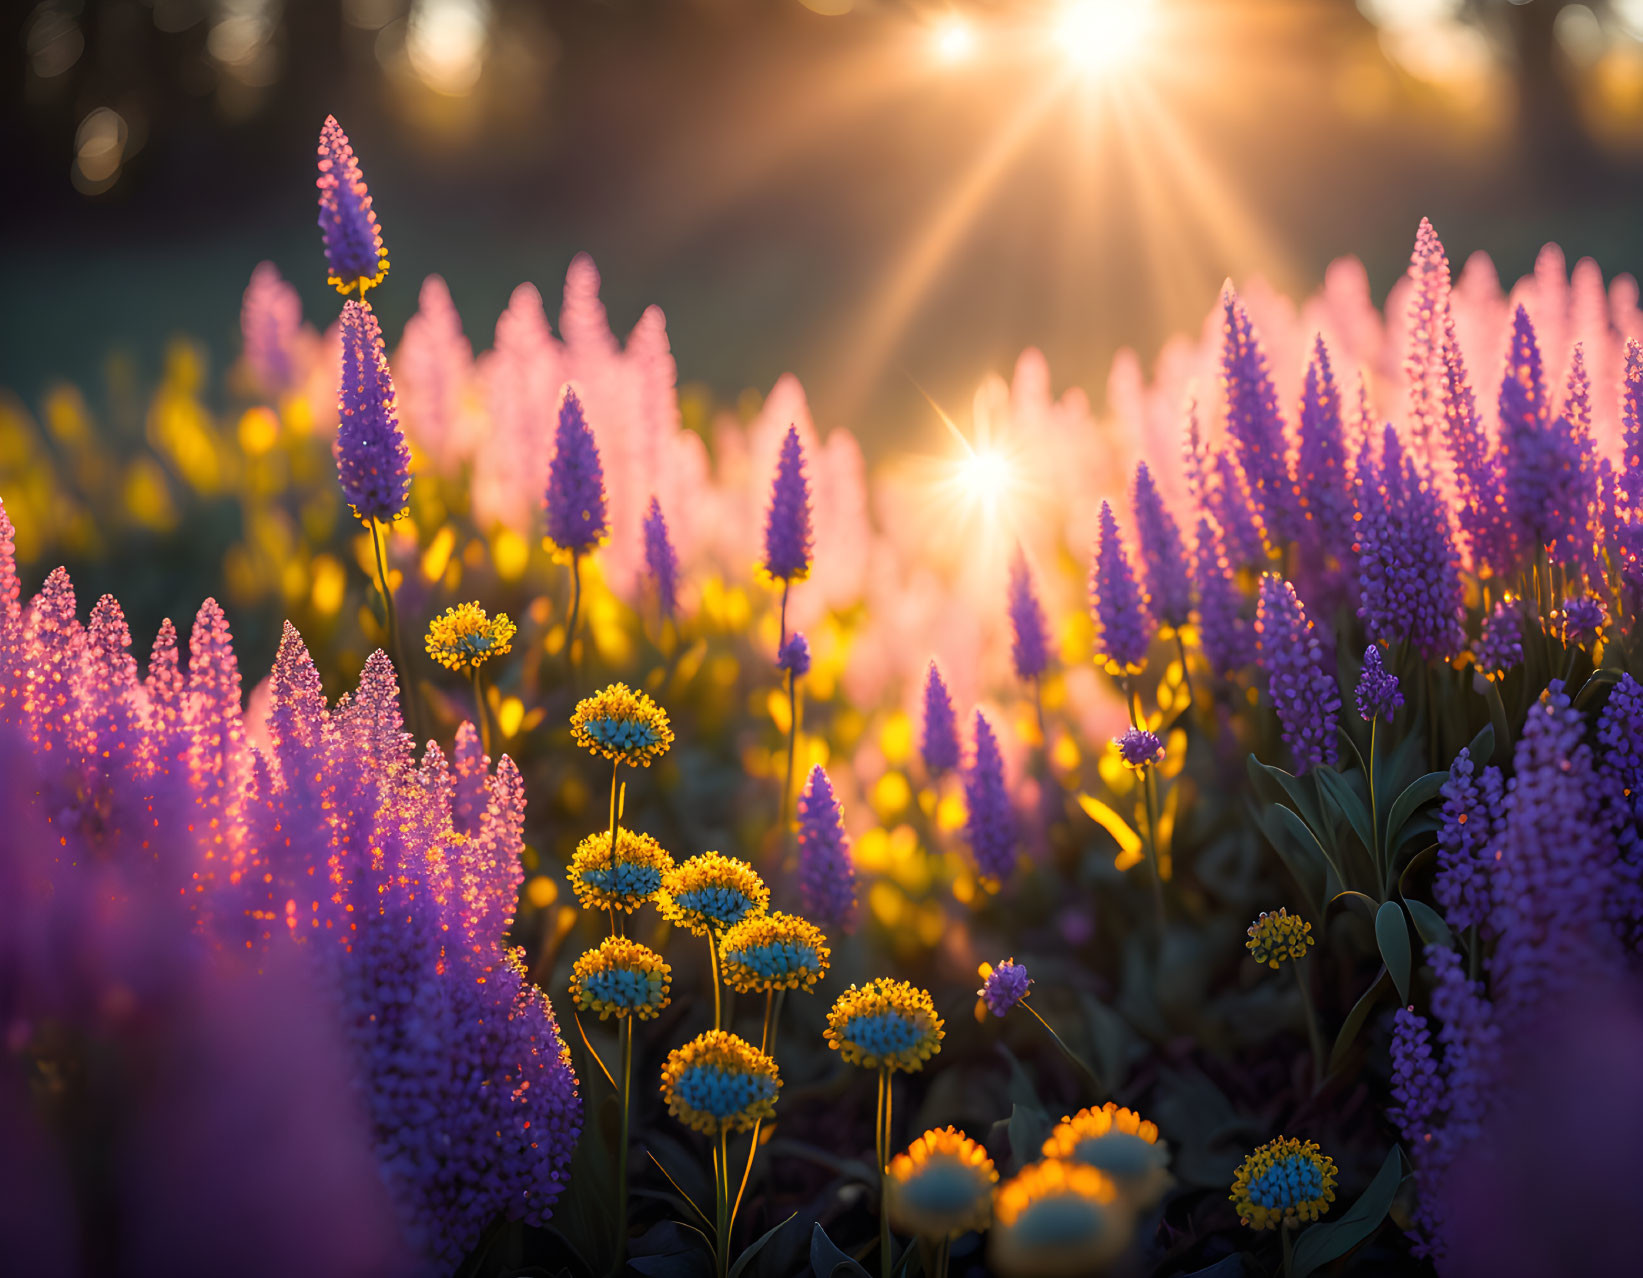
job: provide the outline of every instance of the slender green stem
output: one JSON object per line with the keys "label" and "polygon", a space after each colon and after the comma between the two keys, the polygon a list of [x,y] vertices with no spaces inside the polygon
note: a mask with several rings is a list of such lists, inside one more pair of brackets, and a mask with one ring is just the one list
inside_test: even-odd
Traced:
{"label": "slender green stem", "polygon": [[418,704],[411,672],[403,657],[396,606],[390,584],[383,534],[379,528],[379,521],[373,517],[369,521],[378,576],[378,585],[383,599],[390,651],[399,674],[408,725],[414,737],[420,738]]}
{"label": "slender green stem", "polygon": [[1294,1219],[1286,1217],[1283,1222],[1281,1229],[1282,1267],[1283,1278],[1291,1278],[1293,1263],[1294,1232],[1295,1224]]}
{"label": "slender green stem", "polygon": [[492,750],[490,724],[482,683],[482,667],[475,665],[471,671],[471,679],[475,701],[475,707],[481,734],[483,752],[489,757]]}
{"label": "slender green stem", "polygon": [[780,635],[778,649],[778,655],[781,648],[785,647],[787,635],[786,618],[791,583],[791,579],[784,579],[780,609]]}
{"label": "slender green stem", "polygon": [[796,679],[793,671],[789,670],[787,674],[787,687],[789,714],[789,722],[786,767],[779,819],[783,835],[784,849],[790,834],[790,817],[794,780],[797,736]]}
{"label": "slender green stem", "polygon": [[728,1148],[728,1132],[721,1128],[714,1157],[716,1188],[716,1249],[717,1271],[719,1278],[728,1278],[730,1240],[729,1235]]}
{"label": "slender green stem", "polygon": [[1376,759],[1377,729],[1379,717],[1378,713],[1370,722],[1370,733],[1369,754],[1366,762],[1367,782],[1371,812],[1371,838],[1372,844],[1370,851],[1376,869],[1377,881],[1384,878],[1379,831],[1377,802],[1374,773]]}
{"label": "slender green stem", "polygon": [[723,1029],[721,985],[721,969],[717,935],[710,929],[708,933],[708,942],[710,950],[710,965],[713,988],[714,1016],[713,1029]]}
{"label": "slender green stem", "polygon": [[1062,1052],[1094,1082],[1098,1090],[1104,1090],[1105,1083],[1092,1066],[1070,1047],[1027,999],[1023,998],[1019,1005],[1033,1016],[1046,1031]]}
{"label": "slender green stem", "polygon": [[1049,759],[1049,744],[1042,695],[1042,680],[1040,676],[1036,676],[1032,679],[1033,699],[1037,722],[1040,733],[1040,742],[1044,755],[1047,772]]}
{"label": "slender green stem", "polygon": [[1158,846],[1158,819],[1152,765],[1147,765],[1140,770],[1140,778],[1143,791],[1146,835],[1145,843],[1148,855],[1157,924],[1161,942],[1165,927],[1165,903]]}
{"label": "slender green stem", "polygon": [[1324,1059],[1322,1039],[1316,1016],[1309,982],[1304,967],[1306,959],[1292,960],[1296,981],[1301,992],[1305,1019],[1311,1053],[1313,1057],[1314,1090],[1321,1086],[1323,1077]]}
{"label": "slender green stem", "polygon": [[891,1071],[881,1068],[879,1075],[878,1112],[876,1139],[881,1192],[879,1201],[881,1278],[892,1278],[892,1249],[887,1200],[888,1171],[892,1098]]}
{"label": "slender green stem", "polygon": [[620,1128],[617,1165],[617,1233],[613,1273],[619,1274],[623,1266],[627,1242],[628,1192],[627,1173],[633,1045],[633,1025],[631,1016],[624,1016],[622,1020],[621,1039],[621,1063]]}
{"label": "slender green stem", "polygon": [[947,1278],[949,1270],[949,1260],[951,1237],[944,1237],[938,1246],[935,1265],[935,1278]]}
{"label": "slender green stem", "polygon": [[580,556],[573,553],[571,558],[572,580],[573,589],[571,608],[568,615],[566,631],[566,655],[574,678],[576,668],[575,645],[576,631],[579,619],[581,596]]}
{"label": "slender green stem", "polygon": [[[768,991],[760,1049],[767,1054],[773,1053],[777,1023],[785,990]],[[730,1215],[730,1220],[732,1228],[748,1183],[752,1167],[759,1145],[759,1137],[763,1118],[757,1120],[752,1130],[745,1167]]]}
{"label": "slender green stem", "polygon": [[[620,760],[615,760],[613,764],[612,778],[609,805],[610,826],[607,852],[611,871],[614,876],[617,860],[618,836],[618,779]],[[613,907],[611,917],[612,935],[617,936],[622,934]]]}

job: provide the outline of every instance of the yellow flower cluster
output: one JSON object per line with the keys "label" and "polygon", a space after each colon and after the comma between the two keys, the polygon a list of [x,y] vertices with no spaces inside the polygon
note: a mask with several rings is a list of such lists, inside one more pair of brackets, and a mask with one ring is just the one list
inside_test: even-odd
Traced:
{"label": "yellow flower cluster", "polygon": [[999,1176],[985,1148],[951,1126],[927,1131],[888,1164],[887,1205],[892,1220],[902,1231],[932,1239],[946,1239],[971,1230],[984,1230],[990,1221],[992,1189]]}
{"label": "yellow flower cluster", "polygon": [[812,989],[828,971],[830,952],[823,932],[803,917],[781,912],[748,916],[725,932],[721,945],[724,980],[740,993],[754,993],[785,989]]}
{"label": "yellow flower cluster", "polygon": [[670,967],[656,952],[628,938],[610,937],[575,961],[569,986],[571,995],[580,1009],[598,1012],[601,1021],[613,1015],[619,1018],[631,1015],[638,1019],[654,1018],[669,1003]]}
{"label": "yellow flower cluster", "polygon": [[1275,1228],[1287,1220],[1316,1221],[1335,1199],[1336,1169],[1332,1159],[1323,1155],[1315,1142],[1280,1137],[1254,1150],[1238,1169],[1229,1196],[1243,1224],[1258,1230]]}
{"label": "yellow flower cluster", "polygon": [[1263,912],[1247,930],[1249,938],[1245,944],[1257,961],[1277,970],[1284,959],[1299,959],[1305,957],[1308,948],[1314,944],[1309,923],[1288,913],[1285,907],[1273,912]]}
{"label": "yellow flower cluster", "polygon": [[995,1192],[991,1256],[995,1269],[1002,1274],[1049,1278],[1091,1275],[1125,1248],[1133,1232],[1133,1215],[1113,1180],[1102,1172],[1082,1164],[1053,1159],[1029,1165]]}
{"label": "yellow flower cluster", "polygon": [[1170,1183],[1167,1148],[1160,1144],[1157,1125],[1110,1101],[1100,1107],[1087,1108],[1062,1120],[1043,1143],[1042,1152],[1046,1158],[1067,1160],[1095,1168],[1111,1178],[1129,1202],[1137,1208],[1149,1207],[1160,1199]]}
{"label": "yellow flower cluster", "polygon": [[580,905],[586,909],[616,909],[630,914],[660,892],[665,876],[673,867],[672,857],[651,836],[621,827],[618,832],[615,859],[610,856],[610,832],[606,830],[589,835],[580,842],[571,860],[567,875]]}
{"label": "yellow flower cluster", "polygon": [[762,914],[768,906],[769,891],[758,873],[746,862],[711,851],[691,858],[668,871],[663,878],[658,904],[665,918],[696,935],[719,934],[748,918]]}
{"label": "yellow flower cluster", "polygon": [[476,601],[451,607],[430,622],[426,637],[426,651],[431,658],[448,669],[459,672],[477,669],[492,657],[508,653],[517,628],[504,612],[491,618]]}
{"label": "yellow flower cluster", "polygon": [[579,702],[571,717],[571,730],[576,743],[609,760],[634,766],[647,766],[667,752],[674,739],[666,711],[642,691],[635,691],[618,682]]}
{"label": "yellow flower cluster", "polygon": [[937,1016],[929,993],[906,982],[880,977],[860,987],[853,985],[839,997],[830,1011],[825,1036],[831,1049],[839,1050],[845,1062],[872,1069],[915,1071],[922,1069],[924,1062],[939,1052],[944,1032],[942,1019]]}
{"label": "yellow flower cluster", "polygon": [[668,1054],[662,1073],[661,1092],[671,1114],[693,1129],[712,1135],[747,1130],[763,1119],[772,1117],[781,1082],[775,1060],[738,1036],[713,1029]]}

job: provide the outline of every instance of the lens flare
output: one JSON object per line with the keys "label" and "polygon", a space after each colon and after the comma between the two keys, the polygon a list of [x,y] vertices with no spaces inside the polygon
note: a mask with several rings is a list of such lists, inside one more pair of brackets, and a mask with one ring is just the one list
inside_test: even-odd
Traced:
{"label": "lens flare", "polygon": [[956,15],[948,15],[933,27],[931,34],[931,50],[937,61],[947,65],[955,65],[966,62],[972,57],[976,49],[976,39],[974,30],[970,23]]}
{"label": "lens flare", "polygon": [[1123,65],[1142,48],[1152,25],[1151,0],[1072,0],[1064,8],[1054,31],[1054,39],[1071,65],[1081,74],[1095,74]]}

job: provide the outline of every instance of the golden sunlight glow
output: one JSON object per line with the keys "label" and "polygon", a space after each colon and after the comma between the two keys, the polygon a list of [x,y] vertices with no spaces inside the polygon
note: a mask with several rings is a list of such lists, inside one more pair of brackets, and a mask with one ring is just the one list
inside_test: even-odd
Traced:
{"label": "golden sunlight glow", "polygon": [[931,33],[931,49],[936,59],[944,64],[955,65],[969,60],[976,50],[976,40],[973,28],[965,19],[956,15],[949,15],[936,24]]}
{"label": "golden sunlight glow", "polygon": [[1012,468],[1009,458],[1000,452],[985,447],[971,452],[958,462],[955,472],[955,480],[965,499],[972,505],[990,522],[997,519],[1002,504],[1012,485]]}
{"label": "golden sunlight glow", "polygon": [[1068,0],[1054,31],[1054,39],[1070,63],[1083,74],[1094,74],[1121,65],[1138,52],[1150,31],[1152,23],[1151,0]]}

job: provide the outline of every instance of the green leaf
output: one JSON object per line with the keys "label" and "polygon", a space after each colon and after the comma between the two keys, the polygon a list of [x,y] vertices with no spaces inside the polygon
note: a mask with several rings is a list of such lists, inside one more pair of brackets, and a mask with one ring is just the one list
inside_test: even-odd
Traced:
{"label": "green leaf", "polygon": [[1469,757],[1480,770],[1489,763],[1493,755],[1497,738],[1493,723],[1484,726],[1471,741],[1468,746]]}
{"label": "green leaf", "polygon": [[836,1246],[827,1235],[822,1225],[818,1221],[813,1227],[809,1257],[813,1278],[834,1278],[841,1274],[854,1278],[869,1278],[867,1270]]}
{"label": "green leaf", "polygon": [[1426,846],[1412,856],[1399,875],[1398,880],[1398,893],[1407,899],[1413,895],[1412,886],[1418,883],[1420,876],[1430,864],[1436,860],[1438,848],[1436,843]]}
{"label": "green leaf", "polygon": [[1288,832],[1301,848],[1315,849],[1322,861],[1325,871],[1325,892],[1332,895],[1340,891],[1344,886],[1341,870],[1312,827],[1307,824],[1300,815],[1284,805],[1275,805],[1269,809],[1280,828]]}
{"label": "green leaf", "polygon": [[1412,949],[1402,907],[1395,901],[1386,901],[1380,908],[1375,917],[1375,930],[1380,951],[1398,991],[1401,1003],[1408,1004],[1412,964]]}
{"label": "green leaf", "polygon": [[1451,949],[1456,948],[1453,934],[1442,916],[1430,906],[1421,901],[1405,898],[1405,905],[1423,942],[1428,945],[1440,945]]}
{"label": "green leaf", "polygon": [[1314,914],[1322,915],[1323,885],[1327,875],[1326,863],[1321,859],[1321,851],[1315,839],[1310,837],[1298,845],[1275,814],[1288,810],[1277,804],[1261,807],[1256,800],[1250,803],[1254,820],[1289,870]]}
{"label": "green leaf", "polygon": [[1299,1236],[1292,1252],[1292,1278],[1306,1278],[1321,1266],[1343,1256],[1375,1233],[1387,1216],[1403,1178],[1403,1155],[1400,1147],[1394,1146],[1367,1188],[1337,1220],[1314,1224]]}
{"label": "green leaf", "polygon": [[728,1278],[738,1278],[755,1256],[773,1237],[779,1230],[796,1217],[797,1211],[774,1226],[746,1248],[730,1268]]}
{"label": "green leaf", "polygon": [[1366,849],[1374,856],[1375,844],[1370,814],[1365,802],[1352,787],[1350,781],[1332,768],[1320,767],[1315,770],[1325,800],[1344,816]]}
{"label": "green leaf", "polygon": [[1311,787],[1294,775],[1282,769],[1263,763],[1252,754],[1248,758],[1248,767],[1259,791],[1272,793],[1270,782],[1274,784],[1306,822],[1315,829],[1323,827],[1322,814]]}
{"label": "green leaf", "polygon": [[1043,1144],[1053,1126],[1053,1122],[1044,1110],[1017,1105],[1013,1106],[1007,1127],[1012,1165],[1017,1169],[1037,1160]]}
{"label": "green leaf", "polygon": [[1386,847],[1394,847],[1400,829],[1419,808],[1437,797],[1448,778],[1448,772],[1428,772],[1408,786],[1398,797],[1393,804],[1388,815],[1386,827]]}
{"label": "green leaf", "polygon": [[1619,681],[1623,674],[1622,670],[1610,667],[1599,667],[1588,677],[1573,698],[1573,705],[1583,710],[1587,709],[1602,689]]}
{"label": "green leaf", "polygon": [[1354,909],[1361,913],[1367,922],[1374,924],[1379,906],[1377,902],[1362,892],[1348,890],[1337,894],[1330,901],[1331,908],[1338,905]]}
{"label": "green leaf", "polygon": [[1391,981],[1387,970],[1383,967],[1375,980],[1355,1004],[1339,1031],[1331,1051],[1328,1072],[1332,1076],[1344,1065],[1353,1044],[1383,991],[1390,987]]}

